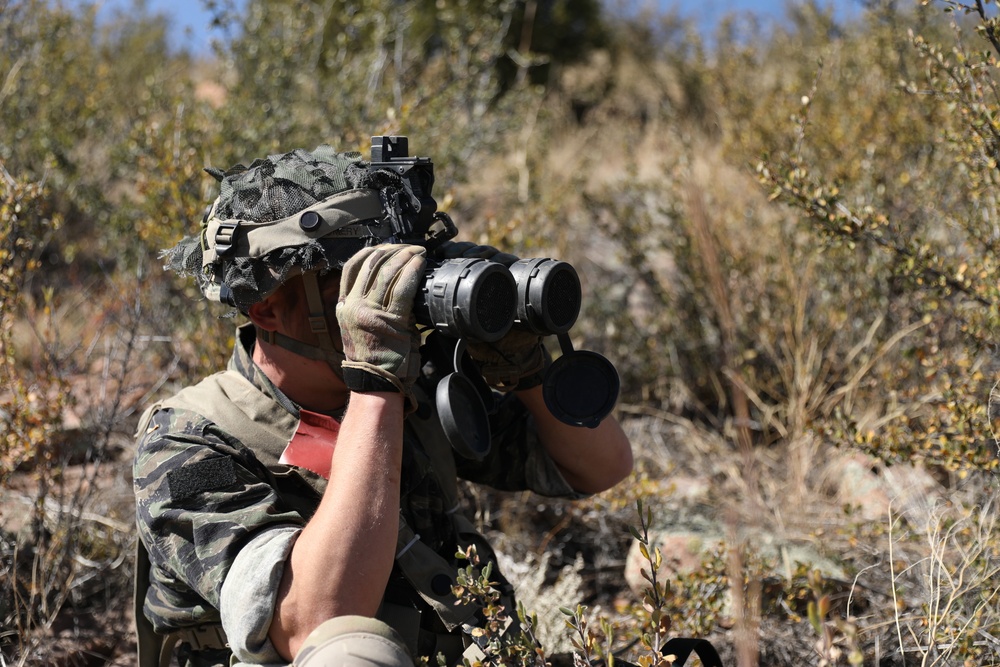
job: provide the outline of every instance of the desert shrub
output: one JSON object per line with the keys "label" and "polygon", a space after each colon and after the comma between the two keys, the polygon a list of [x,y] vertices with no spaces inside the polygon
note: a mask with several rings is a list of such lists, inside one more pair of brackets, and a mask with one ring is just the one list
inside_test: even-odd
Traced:
{"label": "desert shrub", "polygon": [[[814,227],[836,258],[869,256],[880,274],[888,277],[895,324],[924,321],[922,334],[914,339],[878,388],[891,383],[896,389],[892,399],[901,406],[899,419],[886,422],[878,429],[865,428],[861,416],[847,417],[855,429],[857,442],[887,460],[927,460],[951,470],[994,469],[997,460],[991,443],[982,436],[994,368],[990,351],[997,307],[993,220],[997,215],[989,128],[996,101],[990,97],[993,54],[970,42],[963,21],[956,21],[949,40],[930,39],[912,32],[908,47],[913,62],[881,85],[886,106],[900,115],[900,140],[880,132],[853,143],[864,147],[864,155],[848,153],[847,162],[869,163],[864,172],[833,172],[809,149],[778,154],[760,164],[761,179],[772,188],[771,196],[798,211]],[[812,99],[806,96],[796,118],[802,146],[809,146],[816,134],[828,140],[824,125],[812,119]],[[885,404],[886,393],[874,398]]]}
{"label": "desert shrub", "polygon": [[120,623],[126,614],[133,532],[129,486],[114,469],[130,434],[128,421],[147,392],[163,380],[158,373],[140,379],[133,373],[148,361],[155,367],[177,369],[176,356],[148,335],[138,294],[150,284],[145,257],[158,239],[140,237],[136,211],[142,201],[132,191],[137,166],[122,153],[136,123],[154,125],[172,105],[164,100],[180,93],[170,82],[177,72],[169,69],[162,19],[120,17],[113,26],[96,25],[93,6],[72,11],[58,4],[28,1],[0,6],[0,67],[4,81],[0,97],[0,122],[6,128],[0,141],[0,230],[3,271],[0,310],[0,417],[0,490],[4,498],[0,588],[0,614],[5,631],[0,639],[3,660],[51,663],[62,649],[55,630],[63,619],[100,619],[83,623],[94,636],[79,640],[89,652],[110,657],[127,639],[99,624]]}
{"label": "desert shrub", "polygon": [[[4,267],[0,281],[0,375],[0,491],[4,497],[3,528],[0,532],[0,617],[6,630],[0,637],[0,657],[49,663],[59,651],[52,628],[67,613],[86,619],[98,611],[103,622],[121,623],[128,605],[107,605],[107,596],[122,597],[129,589],[129,558],[134,537],[129,485],[117,484],[121,476],[109,472],[129,432],[127,422],[137,400],[156,380],[138,382],[133,374],[149,338],[140,334],[142,311],[127,301],[131,285],[99,304],[100,317],[80,312],[79,294],[42,285],[40,299],[33,298],[30,286],[51,237],[62,226],[45,186],[14,178],[0,165],[0,254]],[[90,651],[110,657],[124,638],[106,634],[102,640],[85,639]]]}
{"label": "desert shrub", "polygon": [[16,179],[0,164],[0,262],[4,268],[0,272],[0,357],[2,361],[3,390],[0,394],[0,417],[4,423],[3,438],[0,442],[0,485],[5,484],[16,470],[29,462],[42,467],[52,458],[52,440],[65,408],[65,388],[54,365],[57,360],[44,357],[34,360],[22,357],[15,345],[15,325],[28,307],[24,297],[25,288],[40,265],[39,255],[44,246],[44,240],[57,230],[60,224],[46,204],[44,187],[39,183]]}
{"label": "desert shrub", "polygon": [[[523,19],[524,3],[502,0],[474,3],[432,3],[340,2],[323,4],[299,0],[287,2],[250,2],[242,19],[228,15],[237,38],[219,48],[228,99],[216,114],[227,159],[241,159],[300,145],[311,148],[320,141],[367,152],[371,134],[409,134],[413,151],[433,152],[442,192],[462,176],[468,160],[477,153],[502,148],[504,135],[518,126],[519,110],[537,96],[528,82],[515,84],[500,70]],[[539,40],[564,38],[580,24],[573,22],[558,23],[559,12],[542,12],[538,15],[556,22],[553,31]],[[526,44],[523,67],[532,62],[531,44]]]}
{"label": "desert shrub", "polygon": [[[593,284],[603,285],[601,299],[589,302],[583,333],[619,363],[627,411],[701,425],[729,446],[724,457],[744,464],[724,467],[734,493],[728,504],[739,506],[762,494],[765,507],[748,506],[748,522],[767,522],[790,499],[811,498],[818,471],[833,449],[864,452],[889,464],[915,464],[933,468],[949,486],[996,468],[995,444],[987,411],[996,374],[992,340],[995,306],[992,119],[995,113],[993,54],[972,43],[968,18],[948,26],[932,8],[897,8],[891,4],[874,7],[865,24],[843,27],[809,6],[796,16],[795,28],[764,41],[723,41],[716,62],[697,62],[682,74],[703,81],[684,89],[700,91],[714,120],[716,145],[685,121],[679,106],[659,107],[659,116],[619,114],[615,127],[579,134],[579,145],[604,158],[602,180],[582,168],[556,185],[540,184],[538,197],[564,215]],[[816,624],[829,652],[857,660],[857,649],[879,636],[877,627]],[[906,537],[914,562],[930,547],[917,530]],[[746,187],[757,163],[769,202]],[[956,619],[958,627],[977,613],[973,605]],[[918,645],[905,636],[898,650],[910,652]],[[586,204],[579,207],[573,191],[584,194]],[[978,30],[988,41],[991,22]],[[621,78],[615,84],[619,93],[629,84]]]}
{"label": "desert shrub", "polygon": [[[826,254],[851,266],[860,266],[884,288],[885,335],[906,337],[871,372],[852,406],[844,405],[819,427],[831,441],[865,451],[889,464],[916,462],[937,470],[950,489],[948,506],[888,519],[891,534],[879,552],[889,552],[899,652],[916,653],[925,664],[948,664],[951,660],[982,661],[996,635],[995,618],[988,612],[995,590],[984,582],[994,575],[996,532],[989,517],[997,459],[991,404],[996,375],[994,335],[997,309],[996,239],[995,82],[996,47],[991,4],[943,3],[914,10],[884,11],[886,38],[898,56],[879,59],[885,70],[863,89],[877,102],[878,123],[864,112],[837,115],[857,121],[845,142],[835,141],[846,125],[829,121],[829,90],[823,92],[829,59],[817,68],[816,83],[803,94],[791,115],[794,140],[762,159],[757,170],[772,199],[784,204],[814,232]],[[878,631],[870,626],[861,628],[860,637],[870,639]],[[836,156],[827,147],[839,146]]]}

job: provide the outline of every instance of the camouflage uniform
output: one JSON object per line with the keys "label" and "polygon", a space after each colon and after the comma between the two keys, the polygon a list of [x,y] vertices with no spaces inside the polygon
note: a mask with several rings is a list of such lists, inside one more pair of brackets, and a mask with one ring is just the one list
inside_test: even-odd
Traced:
{"label": "camouflage uniform", "polygon": [[[254,329],[242,326],[227,370],[149,409],[140,423],[134,473],[139,532],[152,564],[143,612],[159,633],[221,625],[228,639],[229,649],[196,651],[186,642],[177,648],[181,665],[229,665],[230,649],[240,663],[251,664],[284,664],[267,638],[285,560],[299,532],[318,506],[326,480],[308,469],[280,462],[282,443],[289,443],[307,421],[314,428],[334,427],[329,416],[306,413],[284,396],[252,361]],[[491,418],[493,445],[485,460],[475,462],[455,455],[441,432],[432,398],[437,377],[428,363],[414,390],[420,408],[407,419],[405,430],[399,544],[396,563],[387,586],[380,617],[401,633],[415,655],[433,655],[442,649],[456,662],[454,639],[476,622],[467,612],[448,609],[451,583],[460,564],[453,559],[457,546],[475,543],[481,557],[495,559],[487,543],[456,510],[457,477],[503,490],[530,490],[551,497],[577,497],[539,443],[530,416],[513,395],[504,398]],[[249,415],[243,425],[229,430],[220,427],[212,406],[199,403],[199,391],[214,383],[229,392],[226,400]],[[420,568],[432,561],[430,581],[415,584],[405,562]],[[513,591],[501,575],[499,586],[511,604]],[[239,439],[232,430],[261,435]]]}

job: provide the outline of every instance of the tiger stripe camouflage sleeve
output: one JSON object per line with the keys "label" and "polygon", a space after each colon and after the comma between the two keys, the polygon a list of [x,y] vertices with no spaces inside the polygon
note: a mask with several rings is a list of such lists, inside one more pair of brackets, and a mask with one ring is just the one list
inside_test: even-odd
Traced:
{"label": "tiger stripe camouflage sleeve", "polygon": [[282,506],[269,480],[269,473],[250,450],[195,413],[184,410],[163,409],[154,414],[138,442],[133,471],[138,531],[153,564],[144,610],[156,629],[161,632],[206,623],[218,623],[222,586],[239,551],[255,537],[272,528],[302,527],[306,522],[301,515]]}

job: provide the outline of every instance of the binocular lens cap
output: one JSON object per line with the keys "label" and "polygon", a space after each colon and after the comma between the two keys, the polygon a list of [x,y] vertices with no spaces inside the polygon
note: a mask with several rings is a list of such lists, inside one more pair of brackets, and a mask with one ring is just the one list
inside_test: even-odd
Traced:
{"label": "binocular lens cap", "polygon": [[436,404],[441,424],[449,441],[456,452],[466,458],[478,461],[483,459],[490,450],[491,442],[488,413],[476,387],[466,376],[456,372],[449,375],[439,382],[436,392]]}
{"label": "binocular lens cap", "polygon": [[545,335],[567,333],[577,319],[582,301],[580,280],[575,269],[568,263],[547,258],[520,259],[509,267],[516,284],[518,293],[515,326]]}
{"label": "binocular lens cap", "polygon": [[620,379],[614,366],[603,356],[594,352],[580,350],[566,353],[553,363],[546,374],[543,384],[543,395],[547,406],[554,416],[566,424],[594,428],[611,412],[618,398],[620,387]]}

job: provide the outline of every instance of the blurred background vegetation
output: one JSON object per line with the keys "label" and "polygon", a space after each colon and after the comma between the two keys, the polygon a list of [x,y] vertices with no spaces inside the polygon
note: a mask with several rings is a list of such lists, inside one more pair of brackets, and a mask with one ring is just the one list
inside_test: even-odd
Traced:
{"label": "blurred background vegetation", "polygon": [[[562,618],[541,590],[557,585],[560,604],[581,603],[571,621],[581,659],[595,665],[610,651],[648,666],[655,633],[702,635],[717,643],[730,665],[1000,664],[1000,529],[995,524],[997,326],[1000,322],[1000,96],[997,73],[1000,33],[995,3],[863,1],[864,14],[845,23],[814,2],[788,4],[785,21],[768,27],[733,16],[706,33],[673,13],[612,14],[597,0],[249,0],[242,12],[224,1],[204,0],[224,40],[200,56],[169,48],[166,20],[142,9],[98,22],[96,6],[37,0],[0,0],[0,601],[0,661],[4,664],[133,665],[131,634],[131,428],[148,401],[223,365],[234,323],[159,266],[158,253],[195,228],[216,184],[202,169],[320,143],[366,152],[371,134],[407,134],[413,151],[435,159],[439,200],[468,238],[524,256],[552,255],[573,262],[585,283],[585,311],[573,340],[614,360],[623,381],[618,412],[636,446],[637,472],[616,489],[588,501],[546,504],[469,489],[470,508],[514,560],[542,559],[549,577],[522,583],[541,618],[557,618],[547,644],[559,648]],[[629,592],[623,575],[638,498],[668,525],[705,514],[722,536],[697,567],[658,576],[662,591],[644,599]],[[916,501],[877,486],[902,470],[919,471],[927,483]],[[681,481],[698,480],[694,504],[681,503]],[[849,469],[864,474],[863,489],[842,489]],[[648,569],[659,564],[652,538],[643,534]],[[808,545],[815,559],[790,557],[788,545]],[[820,557],[836,562],[836,574],[813,566]],[[887,501],[870,511],[869,490]]]}

